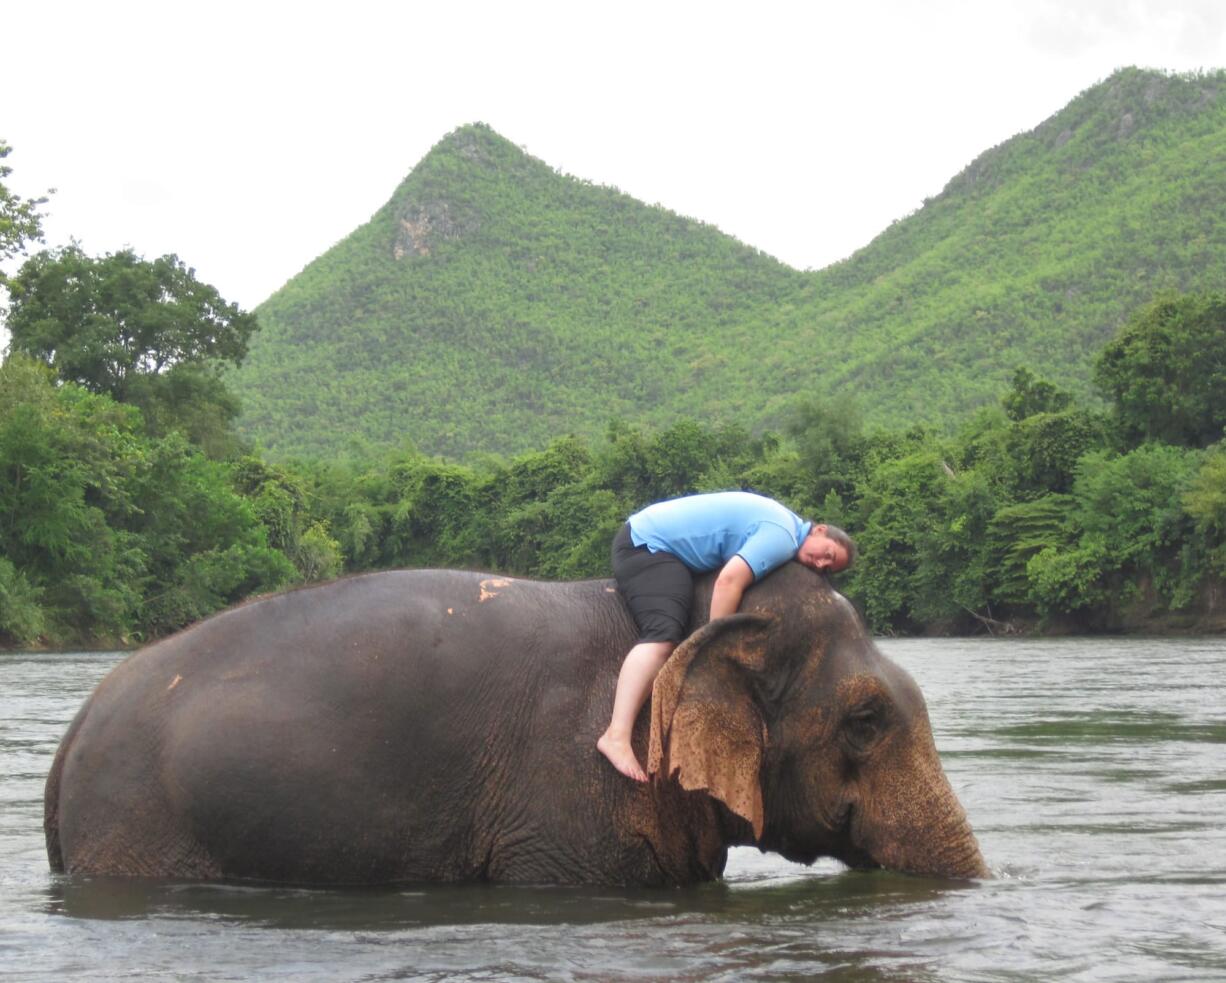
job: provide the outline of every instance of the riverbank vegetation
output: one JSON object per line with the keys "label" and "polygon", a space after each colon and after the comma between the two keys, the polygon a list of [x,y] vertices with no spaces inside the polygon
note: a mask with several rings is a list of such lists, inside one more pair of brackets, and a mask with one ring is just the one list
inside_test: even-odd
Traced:
{"label": "riverbank vegetation", "polygon": [[[608,543],[625,516],[647,502],[696,491],[747,487],[778,498],[802,514],[841,524],[858,538],[862,560],[839,582],[877,632],[1057,630],[1097,630],[1203,621],[1211,594],[1226,576],[1226,467],[1221,394],[1226,383],[1226,296],[1168,295],[1143,308],[1098,358],[1095,372],[1109,409],[1088,406],[1021,367],[997,406],[982,410],[952,435],[927,428],[865,429],[850,399],[802,402],[781,431],[757,434],[685,420],[655,431],[613,421],[599,442],[569,435],[527,454],[452,462],[411,447],[374,453],[357,445],[333,459],[270,462],[230,434],[225,440],[182,408],[178,418],[56,376],[54,366],[22,352],[21,332],[0,372],[0,633],[9,645],[121,645],[163,635],[251,594],[354,572],[401,566],[468,567],[525,576],[562,579],[608,576]],[[179,362],[210,379],[201,360]]]}

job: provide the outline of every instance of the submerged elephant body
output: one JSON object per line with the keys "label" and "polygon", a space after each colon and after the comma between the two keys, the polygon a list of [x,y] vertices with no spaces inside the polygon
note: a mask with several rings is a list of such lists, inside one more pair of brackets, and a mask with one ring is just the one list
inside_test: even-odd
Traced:
{"label": "submerged elephant body", "polygon": [[[610,582],[547,583],[445,571],[400,571],[366,575],[278,595],[232,609],[132,655],[103,680],[69,727],[47,781],[45,822],[51,867],[72,872],[323,885],[476,880],[637,885],[686,884],[718,877],[730,845],[749,844],[804,862],[829,854],[852,864],[960,877],[986,873],[974,837],[940,767],[922,699],[911,678],[877,652],[850,606],[817,575],[792,562],[746,593],[742,614],[704,626],[672,655],[636,728],[635,751],[659,773],[649,786],[631,782],[612,769],[593,746],[607,721],[621,657],[634,641],[634,627]],[[699,583],[696,610],[706,610],[710,580]]]}

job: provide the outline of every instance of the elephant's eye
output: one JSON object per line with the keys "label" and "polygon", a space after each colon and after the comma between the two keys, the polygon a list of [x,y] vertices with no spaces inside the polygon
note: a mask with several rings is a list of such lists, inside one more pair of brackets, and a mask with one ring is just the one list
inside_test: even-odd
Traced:
{"label": "elephant's eye", "polygon": [[844,736],[849,749],[854,753],[862,753],[868,750],[881,735],[885,727],[887,718],[886,708],[877,699],[861,704],[849,711],[844,721]]}

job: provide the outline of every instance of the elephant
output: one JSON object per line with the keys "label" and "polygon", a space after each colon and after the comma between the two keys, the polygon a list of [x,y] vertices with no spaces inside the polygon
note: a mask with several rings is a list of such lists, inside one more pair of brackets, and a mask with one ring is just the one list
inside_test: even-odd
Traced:
{"label": "elephant", "polygon": [[[750,845],[805,864],[829,855],[854,868],[883,868],[960,880],[989,876],[971,826],[941,767],[922,695],[911,677],[879,652],[852,605],[820,574],[791,561],[747,590],[738,614],[703,623],[670,655],[637,722],[632,745],[653,776],[645,785],[618,774],[594,748],[608,718],[620,662],[637,633],[612,581],[547,582],[460,571],[400,570],[358,575],[241,604],[133,653],[105,677],[69,726],[47,778],[45,837],[52,870],[72,873],[330,886],[472,881],[627,886],[686,886],[720,877],[731,845]],[[714,576],[696,579],[694,612],[708,611]]]}

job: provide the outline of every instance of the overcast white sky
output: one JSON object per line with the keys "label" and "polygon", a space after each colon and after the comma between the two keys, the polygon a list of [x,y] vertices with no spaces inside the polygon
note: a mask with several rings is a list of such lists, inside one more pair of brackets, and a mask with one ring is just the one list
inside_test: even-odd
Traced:
{"label": "overcast white sky", "polygon": [[1044,120],[1086,88],[1124,64],[1175,70],[1226,67],[1226,2],[1219,0],[850,0],[828,2],[542,2],[318,3],[4,0],[0,136],[12,145],[10,187],[27,195],[55,186],[46,227],[51,246],[76,238],[92,254],[130,246],[148,258],[174,251],[228,299],[253,308],[315,257],[370,217],[433,144],[461,123],[481,121],[561,171],[608,185],[714,225],[798,268],[820,268],[861,248],[892,221],[916,209],[980,152]]}

